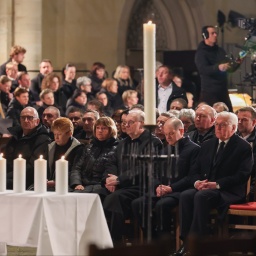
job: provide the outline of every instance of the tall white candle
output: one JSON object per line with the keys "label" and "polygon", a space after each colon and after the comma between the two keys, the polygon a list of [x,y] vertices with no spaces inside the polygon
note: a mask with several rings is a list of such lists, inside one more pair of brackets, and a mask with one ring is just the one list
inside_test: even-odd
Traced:
{"label": "tall white candle", "polygon": [[144,96],[145,118],[145,124],[148,125],[155,125],[156,123],[156,110],[155,112],[156,107],[155,76],[155,59],[156,49],[155,45],[156,37],[156,26],[150,20],[147,24],[143,24],[143,44],[144,66]]}
{"label": "tall white candle", "polygon": [[21,193],[25,192],[26,188],[26,160],[22,158],[22,154],[21,156],[20,154],[18,158],[14,160],[13,181],[13,189],[15,193]]}
{"label": "tall white candle", "polygon": [[1,152],[0,157],[0,192],[5,192],[6,190],[6,160],[7,159],[3,158],[3,154]]}
{"label": "tall white candle", "polygon": [[55,178],[55,185],[56,193],[59,194],[64,194],[68,193],[68,161],[65,160],[63,155],[60,159],[56,161]]}
{"label": "tall white candle", "polygon": [[47,182],[47,161],[44,159],[43,158],[42,154],[38,159],[34,161],[34,189],[35,193],[44,193],[46,192]]}

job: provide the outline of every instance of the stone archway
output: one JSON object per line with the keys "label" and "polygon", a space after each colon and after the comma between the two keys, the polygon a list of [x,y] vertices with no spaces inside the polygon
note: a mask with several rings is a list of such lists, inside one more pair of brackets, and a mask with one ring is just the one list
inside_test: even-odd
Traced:
{"label": "stone archway", "polygon": [[[152,17],[160,27],[158,34],[157,45],[158,56],[163,50],[187,50],[196,49],[200,37],[199,33],[202,22],[203,15],[201,15],[200,0],[195,0],[191,1],[187,0],[180,1],[172,0],[127,0],[124,4],[123,11],[121,15],[118,37],[118,52],[117,63],[126,63],[134,65],[132,66],[142,67],[141,59],[142,61],[142,24]],[[130,58],[131,54],[139,56],[138,58],[134,57]],[[151,12],[155,15],[150,15]],[[139,63],[137,66],[135,62]]]}

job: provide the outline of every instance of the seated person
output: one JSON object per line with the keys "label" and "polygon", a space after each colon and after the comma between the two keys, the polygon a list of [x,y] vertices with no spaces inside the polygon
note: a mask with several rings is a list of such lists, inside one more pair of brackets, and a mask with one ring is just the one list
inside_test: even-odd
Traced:
{"label": "seated person", "polygon": [[13,126],[17,126],[20,125],[20,116],[21,112],[28,104],[29,99],[28,92],[26,89],[17,87],[14,92],[14,97],[10,102],[7,111],[6,118],[14,120],[13,121]]}
{"label": "seated person", "polygon": [[100,101],[104,106],[104,107],[103,111],[104,115],[111,117],[111,114],[112,116],[114,110],[110,107],[109,101],[107,96],[105,92],[101,91],[103,92],[98,92],[96,95],[96,99]]}
{"label": "seated person", "polygon": [[12,137],[6,146],[4,151],[4,155],[7,161],[7,189],[12,189],[13,183],[13,160],[17,158],[20,153],[26,161],[26,188],[27,188],[34,183],[34,161],[39,158],[40,155],[43,155],[46,160],[47,146],[51,141],[47,131],[40,123],[37,111],[31,107],[25,107],[21,112],[20,116],[20,120],[21,126],[17,126],[9,128],[8,129],[12,136]]}
{"label": "seated person", "polygon": [[13,98],[13,94],[11,92],[10,94],[11,85],[11,81],[7,76],[3,75],[0,78],[0,99],[1,105],[4,115],[2,118],[5,118],[7,110],[9,104],[11,99]]}
{"label": "seated person", "polygon": [[116,147],[118,143],[116,138],[117,136],[117,129],[115,124],[113,120],[109,117],[100,117],[95,123],[93,127],[93,138],[91,142],[88,146],[84,148],[82,155],[78,155],[74,162],[76,163],[73,167],[70,177],[70,187],[76,191],[83,192],[92,192],[97,193],[101,188],[101,181],[105,172],[106,164],[113,155]]}
{"label": "seated person", "polygon": [[[155,173],[154,190],[154,194],[152,198],[152,205],[154,210],[154,216],[156,219],[156,223],[154,223],[154,230],[158,238],[163,235],[168,235],[171,231],[171,224],[172,218],[170,217],[170,213],[173,208],[178,205],[180,193],[185,190],[192,187],[188,177],[196,161],[200,148],[197,144],[193,143],[188,137],[184,137],[184,130],[183,123],[178,118],[170,118],[165,121],[163,128],[166,140],[170,146],[165,148],[165,153],[174,154],[177,149],[179,157],[171,159],[169,167],[167,164],[168,160],[162,165],[157,176]],[[139,222],[143,229],[145,236],[147,233],[147,225],[143,225],[143,219],[147,220],[147,213],[148,197],[143,196],[133,201],[132,204],[133,211],[135,218],[139,220]]]}
{"label": "seated person", "polygon": [[86,110],[87,96],[85,92],[81,90],[77,89],[74,93],[72,97],[68,100],[66,108],[66,116],[70,109],[70,108],[74,107],[78,108],[82,111],[84,111]]}
{"label": "seated person", "polygon": [[80,109],[75,107],[71,107],[67,113],[66,113],[68,118],[70,119],[73,124],[74,128],[74,131],[73,136],[75,137],[78,133],[82,131],[83,127],[83,124],[82,119],[83,113]]}
{"label": "seated person", "polygon": [[52,125],[51,129],[54,135],[54,141],[48,145],[48,167],[47,180],[48,178],[47,185],[47,190],[54,191],[55,189],[55,162],[65,155],[65,158],[68,162],[68,169],[69,175],[72,168],[74,161],[76,155],[80,155],[83,149],[83,145],[76,139],[72,136],[74,128],[72,123],[69,119],[64,117],[60,117],[55,120]]}
{"label": "seated person", "polygon": [[187,108],[188,104],[187,104],[186,100],[185,100],[182,98],[176,98],[178,99],[174,99],[171,103],[170,106],[170,110],[179,110],[179,111],[184,108]]}
{"label": "seated person", "polygon": [[60,113],[59,109],[53,106],[48,106],[44,111],[41,118],[44,126],[47,130],[51,139],[54,140],[54,139],[53,132],[52,134],[51,128],[53,121],[60,117]]}
{"label": "seated person", "polygon": [[54,106],[52,107],[58,108],[61,116],[64,116],[64,113],[61,107],[56,104],[55,101],[54,94],[52,90],[50,89],[44,89],[40,94],[40,99],[43,103],[43,105],[42,106],[38,108],[38,113],[41,120],[42,122],[42,115],[45,109],[49,107],[50,106]]}
{"label": "seated person", "polygon": [[93,127],[95,123],[99,118],[100,117],[98,112],[97,111],[88,109],[88,110],[85,111],[82,119],[83,125],[83,130],[76,135],[76,137],[81,143],[81,141],[86,144],[90,142],[93,136]]}
{"label": "seated person", "polygon": [[194,123],[195,119],[195,111],[192,109],[187,109],[183,108],[185,109],[180,110],[179,114],[179,118],[182,122],[184,126],[184,132],[186,133],[194,129],[195,129]]}
{"label": "seated person", "polygon": [[132,106],[137,104],[139,100],[138,96],[138,92],[134,90],[127,90],[123,92],[122,97],[124,108],[131,109]]}
{"label": "seated person", "polygon": [[229,109],[227,105],[223,102],[217,102],[213,104],[213,108],[215,109],[217,113],[221,113],[219,112],[225,111],[229,112]]}

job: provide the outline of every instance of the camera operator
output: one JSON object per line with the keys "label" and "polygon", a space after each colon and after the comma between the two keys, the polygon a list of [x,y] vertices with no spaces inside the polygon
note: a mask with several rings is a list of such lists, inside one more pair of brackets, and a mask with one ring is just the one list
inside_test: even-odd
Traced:
{"label": "camera operator", "polygon": [[226,58],[226,53],[223,48],[219,47],[217,44],[217,40],[218,34],[216,28],[213,26],[204,26],[202,29],[202,33],[203,41],[201,41],[198,47],[195,57],[195,63],[199,72],[201,79],[201,90],[199,102],[203,101],[212,106],[216,102],[224,102],[232,113],[232,105],[229,97],[228,90],[227,70],[230,68],[230,65]]}

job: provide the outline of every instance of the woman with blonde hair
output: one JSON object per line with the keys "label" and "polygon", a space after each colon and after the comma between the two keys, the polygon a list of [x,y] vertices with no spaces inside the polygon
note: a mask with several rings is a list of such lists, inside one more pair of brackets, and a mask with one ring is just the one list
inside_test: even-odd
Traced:
{"label": "woman with blonde hair", "polygon": [[124,65],[119,65],[116,69],[116,70],[113,77],[117,81],[118,85],[118,92],[121,96],[122,95],[124,91],[129,90],[133,90],[135,89],[137,84],[135,84],[135,83],[131,77],[130,70],[130,69],[128,66]]}

